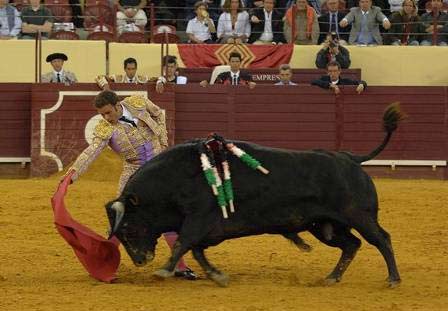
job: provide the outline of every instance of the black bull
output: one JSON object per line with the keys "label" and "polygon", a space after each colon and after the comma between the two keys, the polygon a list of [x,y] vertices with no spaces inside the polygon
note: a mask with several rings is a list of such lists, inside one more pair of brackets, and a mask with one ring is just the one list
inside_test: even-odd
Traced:
{"label": "black bull", "polygon": [[330,152],[322,150],[298,152],[264,147],[246,142],[233,142],[261,162],[271,173],[267,175],[251,169],[234,156],[229,156],[235,200],[236,211],[225,220],[215,198],[207,183],[202,170],[196,142],[180,144],[162,153],[147,163],[132,176],[120,197],[106,205],[113,235],[117,236],[136,265],[143,265],[154,257],[157,240],[164,232],[175,231],[179,233],[179,237],[166,264],[154,273],[160,277],[172,276],[177,262],[189,249],[209,278],[222,286],[228,285],[228,277],[210,264],[204,253],[205,249],[228,239],[261,234],[280,234],[300,245],[301,240],[297,233],[307,230],[323,243],[342,250],[341,256],[333,271],[324,280],[329,284],[340,281],[362,242],[350,232],[353,227],[361,236],[380,251],[387,264],[389,286],[396,286],[400,281],[389,234],[377,223],[378,201],[375,187],[370,177],[362,170],[360,163],[373,158],[383,150],[402,117],[398,105],[390,105],[383,115],[383,124],[386,135],[382,143],[368,155],[360,156],[344,152]]}

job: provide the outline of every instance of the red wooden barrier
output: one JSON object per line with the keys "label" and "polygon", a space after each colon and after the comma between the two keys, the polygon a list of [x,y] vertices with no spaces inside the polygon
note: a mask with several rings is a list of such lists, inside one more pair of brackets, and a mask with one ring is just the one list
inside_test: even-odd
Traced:
{"label": "red wooden barrier", "polygon": [[[300,150],[318,148],[333,150],[350,150],[357,153],[367,153],[379,144],[383,137],[381,126],[381,116],[386,105],[393,101],[400,101],[404,110],[409,116],[394,135],[392,141],[378,159],[397,160],[448,160],[448,104],[447,87],[370,87],[361,95],[356,94],[353,87],[344,87],[340,96],[336,97],[329,91],[310,86],[287,87],[269,86],[257,87],[253,90],[244,87],[218,86],[203,88],[197,85],[168,86],[162,95],[155,93],[153,84],[137,86],[127,85],[113,85],[115,90],[127,93],[133,91],[148,92],[148,96],[157,104],[166,109],[171,141],[177,143],[197,137],[204,137],[210,132],[216,131],[230,139],[250,140],[264,145]],[[44,176],[66,167],[87,144],[85,133],[87,121],[97,114],[91,104],[93,97],[99,90],[95,84],[78,84],[69,87],[55,84],[0,84],[0,119],[0,157],[13,156],[32,156],[31,175]],[[446,166],[433,171],[431,167],[401,167],[393,172],[388,168],[367,168],[375,175],[384,174],[396,177],[417,177],[448,178]],[[30,112],[30,98],[32,103]]]}

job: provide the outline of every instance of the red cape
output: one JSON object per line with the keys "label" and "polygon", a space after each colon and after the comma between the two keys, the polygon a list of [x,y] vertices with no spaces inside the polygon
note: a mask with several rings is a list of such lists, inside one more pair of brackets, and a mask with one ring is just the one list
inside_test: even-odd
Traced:
{"label": "red cape", "polygon": [[119,242],[115,237],[108,241],[90,229],[74,220],[65,208],[64,202],[64,198],[71,180],[72,172],[60,183],[58,188],[51,200],[54,214],[54,221],[57,229],[60,234],[73,249],[77,257],[88,272],[94,278],[106,282],[111,282],[116,278],[116,274],[120,261],[120,253],[118,248]]}

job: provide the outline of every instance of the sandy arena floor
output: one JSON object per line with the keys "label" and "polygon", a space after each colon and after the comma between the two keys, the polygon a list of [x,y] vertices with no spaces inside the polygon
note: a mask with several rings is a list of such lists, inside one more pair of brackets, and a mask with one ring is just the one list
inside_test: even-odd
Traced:
{"label": "sandy arena floor", "polygon": [[[50,199],[57,186],[59,176],[46,179],[14,180],[0,180],[1,197],[0,208],[0,310],[130,310],[134,311],[175,310],[229,310],[233,311],[290,310],[447,310],[448,300],[448,181],[397,180],[375,179],[380,199],[380,222],[391,235],[403,283],[396,289],[385,288],[387,272],[384,260],[376,249],[365,242],[341,283],[328,287],[316,286],[316,282],[329,273],[339,257],[339,250],[327,247],[306,233],[301,235],[314,247],[312,253],[302,253],[281,237],[267,235],[228,241],[207,251],[209,259],[231,277],[229,288],[220,288],[206,278],[189,254],[187,260],[202,279],[195,281],[172,279],[162,281],[154,279],[150,274],[167,259],[168,249],[163,241],[159,244],[155,261],[144,268],[134,267],[123,249],[118,281],[113,284],[101,283],[89,277],[75,256],[72,250],[58,234],[54,227]],[[90,172],[69,188],[69,195],[66,202],[74,218],[100,233],[104,233],[107,228],[103,204],[115,195],[120,165],[115,158],[107,156],[96,162]]]}

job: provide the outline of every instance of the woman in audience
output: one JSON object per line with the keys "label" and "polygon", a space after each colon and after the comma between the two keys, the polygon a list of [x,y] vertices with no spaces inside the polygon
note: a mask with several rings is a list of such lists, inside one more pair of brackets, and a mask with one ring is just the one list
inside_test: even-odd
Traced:
{"label": "woman in audience", "polygon": [[296,0],[296,8],[295,28],[296,28],[295,34],[293,39],[292,35],[293,7],[291,7],[288,9],[284,18],[284,34],[286,39],[288,43],[291,43],[303,45],[316,45],[319,37],[319,30],[318,17],[314,9],[310,6],[308,4],[306,0]]}
{"label": "woman in audience", "polygon": [[249,15],[244,9],[243,11],[241,0],[225,0],[223,7],[224,12],[220,16],[218,22],[217,37],[218,35],[218,42],[223,43],[235,43],[239,44],[247,42],[248,39],[251,33],[251,28],[249,20]]}
{"label": "woman in audience", "polygon": [[402,9],[399,11],[392,14],[390,18],[391,26],[388,37],[389,41],[391,45],[412,45],[414,46],[419,45],[420,38],[424,31],[418,15],[418,9],[416,5],[413,0],[404,0],[402,3]]}

